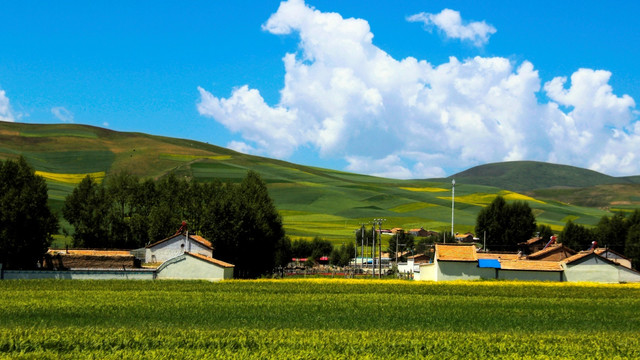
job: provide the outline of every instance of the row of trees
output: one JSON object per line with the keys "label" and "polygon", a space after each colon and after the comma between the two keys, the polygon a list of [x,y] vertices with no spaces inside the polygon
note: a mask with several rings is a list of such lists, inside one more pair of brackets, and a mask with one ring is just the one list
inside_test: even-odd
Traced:
{"label": "row of trees", "polygon": [[218,181],[203,184],[170,174],[159,181],[147,180],[142,181],[136,176],[123,172],[108,178],[101,185],[89,176],[85,177],[66,199],[62,211],[64,217],[73,227],[72,238],[74,247],[101,248],[136,248],[172,235],[183,221],[187,222],[190,231],[201,235],[213,243],[215,257],[235,265],[235,274],[239,277],[255,277],[266,273],[288,260],[285,253],[287,246],[281,219],[268,193],[266,186],[257,173],[250,171],[240,184],[222,183]]}
{"label": "row of trees", "polygon": [[634,267],[640,266],[640,210],[637,209],[627,216],[621,212],[616,213],[611,216],[603,216],[595,227],[590,228],[568,221],[559,237],[560,241],[568,247],[578,250],[583,250],[589,247],[593,241],[596,241],[600,247],[607,247],[632,259]]}
{"label": "row of trees", "polygon": [[52,240],[52,235],[58,231],[58,219],[52,212],[47,203],[48,197],[46,184],[43,178],[35,175],[34,171],[27,163],[22,156],[15,160],[7,160],[0,163],[0,262],[4,267],[18,269],[27,269],[34,268],[47,250]]}

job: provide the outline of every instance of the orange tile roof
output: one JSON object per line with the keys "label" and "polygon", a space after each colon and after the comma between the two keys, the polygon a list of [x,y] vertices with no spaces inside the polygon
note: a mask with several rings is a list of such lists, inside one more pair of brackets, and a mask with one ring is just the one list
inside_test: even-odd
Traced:
{"label": "orange tile roof", "polygon": [[575,250],[569,248],[564,246],[560,243],[560,244],[556,243],[549,246],[545,249],[543,249],[529,255],[527,256],[530,258],[534,258],[559,250],[563,250],[571,254],[576,254]]}
{"label": "orange tile roof", "polygon": [[189,235],[189,238],[194,240],[206,246],[207,247],[212,248],[212,243],[204,238],[198,235]]}
{"label": "orange tile roof", "polygon": [[543,271],[563,271],[561,263],[556,261],[529,260],[500,260],[501,269],[506,270],[520,270]]}
{"label": "orange tile roof", "polygon": [[227,263],[223,261],[210,257],[202,255],[197,253],[186,252],[184,253],[195,257],[209,262],[226,268],[235,267],[235,265]]}
{"label": "orange tile roof", "polygon": [[477,261],[476,250],[475,246],[473,244],[467,245],[458,245],[436,244],[436,253],[438,261]]}
{"label": "orange tile roof", "polygon": [[569,257],[562,260],[563,263],[571,263],[578,260],[583,258],[594,253],[594,251],[593,250],[590,250],[586,251],[582,251],[574,255]]}
{"label": "orange tile roof", "polygon": [[46,254],[54,255],[59,254],[84,256],[88,255],[95,256],[132,256],[129,250],[104,250],[82,249],[73,249],[65,250],[49,249]]}
{"label": "orange tile roof", "polygon": [[521,255],[509,253],[490,253],[478,252],[476,255],[478,259],[493,259],[512,260],[519,259]]}

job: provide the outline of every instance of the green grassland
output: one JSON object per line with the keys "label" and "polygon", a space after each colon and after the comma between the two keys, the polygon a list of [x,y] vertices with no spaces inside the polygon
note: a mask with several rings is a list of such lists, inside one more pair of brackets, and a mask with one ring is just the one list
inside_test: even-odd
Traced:
{"label": "green grassland", "polygon": [[[121,171],[126,171],[144,178],[160,178],[171,172],[203,182],[218,179],[225,182],[240,182],[249,169],[259,172],[266,183],[278,209],[282,215],[286,233],[294,238],[320,236],[337,243],[352,239],[354,230],[376,218],[386,219],[384,227],[423,228],[439,231],[451,229],[451,187],[449,179],[433,180],[395,180],[299,165],[277,160],[238,153],[227,149],[199,142],[137,133],[125,133],[89,126],[69,124],[44,125],[13,123],[0,123],[0,158],[14,158],[21,154],[38,171],[72,176],[103,172],[108,176]],[[619,192],[612,207],[605,190],[600,196],[586,188],[578,197],[598,198],[597,208],[588,202],[581,203],[570,196],[574,190],[561,189],[557,192],[527,192],[530,198],[502,190],[506,188],[479,184],[468,174],[456,179],[455,232],[473,231],[477,213],[497,195],[527,201],[534,210],[538,223],[548,224],[558,232],[569,218],[578,224],[593,225],[612,208],[630,209],[640,204],[637,188]],[[60,210],[65,197],[73,190],[74,182],[47,179],[51,204],[54,210]],[[524,172],[523,164],[515,163],[516,169]],[[487,179],[487,172],[478,174]],[[499,171],[492,165],[493,172]]]}
{"label": "green grassland", "polygon": [[102,359],[219,358],[239,359],[268,358],[340,359],[345,358],[496,358],[525,359],[536,358],[607,359],[640,358],[640,317],[636,311],[640,306],[640,286],[624,284],[609,285],[560,283],[476,282],[427,283],[395,280],[364,280],[301,279],[281,280],[226,281],[218,283],[183,281],[62,281],[58,280],[0,281],[0,359],[57,359],[98,358]]}

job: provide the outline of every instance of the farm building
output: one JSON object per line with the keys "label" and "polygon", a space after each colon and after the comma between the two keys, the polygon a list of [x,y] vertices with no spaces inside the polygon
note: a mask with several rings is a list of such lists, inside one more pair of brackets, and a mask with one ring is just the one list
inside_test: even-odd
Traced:
{"label": "farm building", "polygon": [[543,249],[547,243],[548,241],[545,240],[541,237],[534,237],[524,242],[518,243],[518,246],[523,253],[525,254],[529,254],[537,252]]}
{"label": "farm building", "polygon": [[180,232],[172,236],[148,245],[145,248],[145,263],[162,263],[177,256],[184,254],[186,252],[203,255],[208,257],[212,257],[213,248],[211,242],[198,235],[188,234],[188,232]]}
{"label": "farm building", "polygon": [[631,259],[628,258],[623,255],[616,252],[610,249],[604,248],[597,248],[594,252],[599,255],[614,262],[631,269],[632,267]]}
{"label": "farm building", "polygon": [[45,256],[43,264],[43,268],[51,270],[99,269],[131,269],[140,267],[134,256],[127,250],[85,250],[81,249],[63,250],[54,250],[50,249]]}
{"label": "farm building", "polygon": [[534,258],[522,256],[515,254],[500,254],[478,253],[474,244],[436,244],[436,254],[433,262],[428,264],[421,264],[419,274],[415,279],[431,281],[491,279],[548,281],[589,281],[609,283],[628,282],[640,282],[640,273],[603,256],[592,250],[577,253],[571,249],[572,254],[568,256],[568,248],[559,245],[555,246],[556,250],[544,254],[551,254],[547,257],[538,255]]}
{"label": "farm building", "polygon": [[531,260],[552,261],[560,261],[576,254],[576,251],[565,246],[561,244],[552,244],[541,250],[528,255],[527,258]]}
{"label": "farm building", "polygon": [[196,235],[188,235],[184,232],[147,246],[145,257],[156,262],[162,262],[157,268],[140,266],[140,262],[132,253],[137,250],[50,250],[45,258],[43,270],[4,270],[0,263],[0,279],[95,279],[140,279],[144,280],[161,279],[195,279],[215,281],[233,278],[234,265],[212,258],[212,245],[205,239]]}
{"label": "farm building", "polygon": [[457,232],[455,235],[455,240],[458,242],[462,242],[471,243],[478,240],[479,239],[476,239],[472,233],[458,234]]}
{"label": "farm building", "polygon": [[205,280],[216,281],[226,279],[231,279],[233,276],[234,265],[209,257],[199,254],[186,252],[165,262],[157,268],[157,279],[176,279]]}

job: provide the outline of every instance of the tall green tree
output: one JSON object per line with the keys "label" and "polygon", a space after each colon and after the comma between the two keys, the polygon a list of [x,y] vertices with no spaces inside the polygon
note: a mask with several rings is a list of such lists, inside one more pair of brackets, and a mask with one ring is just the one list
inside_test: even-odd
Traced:
{"label": "tall green tree", "polygon": [[275,255],[285,236],[281,218],[270,197],[266,185],[255,171],[250,171],[239,186],[226,184],[223,190],[217,192],[219,201],[213,204],[208,211],[207,224],[204,228],[203,234],[209,237],[214,246],[214,257],[235,264],[235,273],[238,277],[247,278],[255,277],[272,272],[276,264]]}
{"label": "tall green tree", "polygon": [[[400,231],[390,237],[386,251],[388,253],[392,256],[392,260],[395,261],[396,248],[398,252],[412,251],[411,252],[415,251],[415,238],[411,233]],[[405,260],[402,256],[401,262]]]}
{"label": "tall green tree", "polygon": [[535,218],[531,209],[527,203],[519,201],[508,204],[502,196],[497,196],[490,205],[482,209],[477,216],[475,230],[477,235],[483,237],[486,231],[487,247],[494,250],[513,251],[517,249],[517,243],[528,240],[532,236],[536,229],[536,225]]}
{"label": "tall green tree", "polygon": [[110,247],[109,234],[109,218],[108,216],[111,206],[104,187],[96,182],[91,176],[86,175],[70,195],[66,197],[62,212],[64,217],[74,228],[74,232],[72,235],[74,247],[97,248]]}
{"label": "tall green tree", "polygon": [[579,251],[586,250],[591,247],[592,241],[597,241],[596,233],[592,230],[578,224],[574,224],[570,219],[565,225],[564,229],[559,235],[559,241],[564,245],[574,250]]}
{"label": "tall green tree", "polygon": [[47,203],[48,197],[46,184],[43,178],[35,175],[34,171],[21,156],[17,161],[9,160],[0,163],[0,263],[7,268],[24,269],[35,268],[38,262],[46,252],[54,234],[58,227],[57,217],[51,211]]}
{"label": "tall green tree", "polygon": [[538,224],[536,231],[541,239],[543,239],[548,242],[550,239],[550,237],[554,235],[554,233],[550,226],[542,224],[540,224],[539,226]]}
{"label": "tall green tree", "polygon": [[640,223],[637,223],[630,226],[625,244],[625,250],[624,254],[632,260],[632,266],[636,269],[640,269]]}
{"label": "tall green tree", "polygon": [[627,222],[623,213],[619,212],[610,217],[604,216],[602,217],[596,226],[595,230],[596,239],[599,245],[600,246],[607,247],[613,250],[621,253],[624,252],[628,229],[629,227]]}

